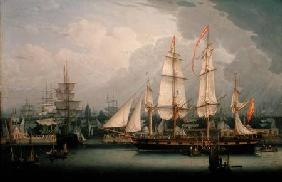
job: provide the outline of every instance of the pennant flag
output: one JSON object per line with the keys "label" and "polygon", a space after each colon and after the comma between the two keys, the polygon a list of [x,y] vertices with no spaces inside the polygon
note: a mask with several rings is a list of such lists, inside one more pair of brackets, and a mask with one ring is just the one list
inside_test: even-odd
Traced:
{"label": "pennant flag", "polygon": [[247,121],[249,125],[250,123],[250,122],[253,116],[255,110],[254,105],[255,103],[254,98],[251,98],[249,102],[249,108],[247,114]]}
{"label": "pennant flag", "polygon": [[194,74],[194,61],[196,52],[196,48],[197,48],[200,42],[205,36],[208,32],[209,31],[209,27],[207,24],[202,30],[200,35],[199,36],[195,45],[193,49],[192,65],[192,70]]}

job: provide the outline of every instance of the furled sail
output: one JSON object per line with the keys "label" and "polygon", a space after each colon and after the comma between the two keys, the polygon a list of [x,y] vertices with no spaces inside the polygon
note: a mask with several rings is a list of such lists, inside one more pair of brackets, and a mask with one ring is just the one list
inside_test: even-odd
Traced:
{"label": "furled sail", "polygon": [[238,90],[236,89],[235,88],[232,95],[231,106],[232,113],[236,113],[234,112],[239,111],[245,107],[248,103],[249,102],[245,102],[241,103],[239,101],[239,94],[240,94]]}
{"label": "furled sail", "polygon": [[203,57],[204,61],[202,62],[202,66],[200,74],[200,80],[199,95],[197,103],[197,112],[200,118],[201,117],[207,117],[211,116],[215,114],[217,110],[217,99],[215,94],[214,73],[214,68],[212,58],[212,50],[209,45],[204,51],[204,55]]}
{"label": "furled sail", "polygon": [[65,82],[67,83],[58,83],[59,87],[55,90],[57,90],[57,92],[64,93],[67,91],[68,92],[70,92],[74,90],[75,84],[76,83],[71,83]]}
{"label": "furled sail", "polygon": [[128,123],[127,124],[126,128],[126,132],[136,132],[141,131],[141,109],[142,97],[140,97],[138,103],[137,103],[133,112]]}
{"label": "furled sail", "polygon": [[70,92],[70,93],[59,92],[61,91],[59,89],[56,93],[56,96],[58,100],[73,100],[74,98],[74,93]]}
{"label": "furled sail", "polygon": [[120,109],[120,110],[113,115],[108,122],[103,125],[104,128],[115,127],[125,127],[127,125],[129,113],[130,111],[132,100],[132,98],[130,98]]}
{"label": "furled sail", "polygon": [[73,100],[75,95],[74,93],[75,83],[69,82],[70,79],[69,78],[67,66],[66,64],[64,67],[64,83],[58,83],[58,87],[56,90],[56,94],[57,100],[55,103],[56,109],[58,114],[65,117],[74,116],[80,109],[79,107],[80,101]]}
{"label": "furled sail", "polygon": [[236,75],[235,77],[235,84],[232,96],[231,105],[231,110],[234,115],[235,124],[235,128],[234,129],[236,134],[239,135],[247,135],[256,134],[256,131],[255,131],[244,126],[241,121],[239,115],[239,111],[245,107],[248,103],[249,102],[240,103],[239,100],[239,96],[240,94],[238,90],[237,89],[237,84]]}
{"label": "furled sail", "polygon": [[252,130],[248,128],[243,125],[240,119],[239,114],[237,111],[235,114],[235,128],[236,134],[241,135],[249,135],[256,134],[256,131]]}
{"label": "furled sail", "polygon": [[47,104],[43,104],[42,109],[43,113],[50,113],[55,112],[53,111],[57,108],[51,103],[45,103]]}
{"label": "furled sail", "polygon": [[[177,105],[177,107],[183,108],[187,108],[186,103],[185,89],[184,82],[185,78],[182,71],[181,66],[181,60],[179,55],[171,51],[169,51],[164,62],[162,72],[162,78],[161,78],[159,94],[158,101],[158,112],[161,118],[165,120],[168,120],[172,118],[173,114],[173,104]],[[183,109],[182,111],[181,109],[178,116],[182,118],[183,117],[187,114],[187,110]],[[174,104],[173,102],[173,96],[174,98]]]}

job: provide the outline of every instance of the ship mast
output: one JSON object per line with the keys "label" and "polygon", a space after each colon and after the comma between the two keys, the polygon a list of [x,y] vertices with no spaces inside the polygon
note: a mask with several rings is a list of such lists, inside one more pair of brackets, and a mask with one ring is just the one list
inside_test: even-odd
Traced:
{"label": "ship mast", "polygon": [[157,108],[160,116],[163,120],[173,120],[173,137],[177,136],[176,135],[176,123],[178,118],[183,118],[187,113],[188,109],[186,106],[187,102],[185,94],[185,87],[184,82],[186,79],[182,71],[181,66],[181,61],[180,56],[176,51],[175,40],[175,36],[173,36],[172,42],[165,61],[164,62],[162,72],[158,100],[158,104]]}
{"label": "ship mast", "polygon": [[176,133],[176,128],[177,112],[178,112],[177,107],[176,101],[175,88],[176,79],[175,66],[176,55],[174,54],[176,54],[175,49],[175,36],[173,36],[172,47],[171,45],[172,61],[172,71],[173,75],[172,80],[172,108],[173,118],[172,116],[173,122],[173,137],[175,137]]}
{"label": "ship mast", "polygon": [[68,132],[70,120],[70,115],[69,100],[69,94],[71,93],[69,93],[68,74],[68,66],[66,61],[65,70],[64,79],[65,87],[66,99],[66,103],[65,101],[66,105],[67,117],[65,118],[66,120],[66,129],[65,133],[67,134]]}
{"label": "ship mast", "polygon": [[56,89],[56,93],[58,101],[55,102],[56,108],[57,111],[62,112],[63,112],[64,117],[63,132],[64,135],[68,134],[69,127],[71,120],[71,113],[77,113],[79,110],[79,105],[80,101],[73,100],[74,96],[74,92],[73,92],[75,85],[75,83],[71,83],[69,78],[68,71],[68,67],[67,62],[64,66],[64,78],[63,83],[59,83],[59,87],[60,88]]}
{"label": "ship mast", "polygon": [[[205,105],[207,106],[208,104],[207,99],[208,83],[208,56],[207,51],[209,47],[209,31],[207,35],[207,40],[205,55],[204,54],[205,58],[204,57],[205,61],[205,79],[206,77],[205,81],[206,79],[205,86]],[[210,124],[208,111],[208,107],[205,107],[207,119],[207,137],[208,141],[210,137]]]}
{"label": "ship mast", "polygon": [[153,105],[152,100],[152,90],[150,86],[150,82],[148,77],[146,92],[146,96],[145,101],[146,105],[145,105],[147,109],[148,115],[148,124],[149,136],[152,136],[153,133],[152,128],[152,114],[153,110],[152,103]]}
{"label": "ship mast", "polygon": [[[232,92],[236,93],[234,92],[239,92],[237,89],[237,73],[234,73],[234,91]],[[238,107],[237,106],[238,104],[236,99],[234,99],[234,110],[233,117],[235,120],[235,115],[237,111],[238,113]],[[236,122],[234,122],[235,127],[234,125],[235,131],[236,133]]]}
{"label": "ship mast", "polygon": [[210,116],[215,114],[217,110],[217,107],[218,103],[215,95],[214,76],[214,72],[215,70],[213,66],[212,59],[212,53],[213,49],[210,47],[209,36],[209,31],[208,31],[206,44],[206,48],[204,49],[202,58],[203,60],[202,67],[200,75],[200,83],[199,96],[197,106],[197,110],[199,117],[204,117],[206,120],[206,136],[209,141],[210,135]]}

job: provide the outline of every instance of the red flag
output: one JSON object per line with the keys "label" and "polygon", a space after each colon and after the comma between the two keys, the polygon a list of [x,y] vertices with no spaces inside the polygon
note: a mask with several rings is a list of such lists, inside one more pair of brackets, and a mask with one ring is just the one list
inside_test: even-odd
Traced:
{"label": "red flag", "polygon": [[199,37],[193,49],[192,65],[192,70],[194,74],[194,61],[196,50],[196,49],[198,46],[200,42],[205,36],[208,32],[209,31],[209,27],[207,24],[202,30],[200,35],[199,36]]}
{"label": "red flag", "polygon": [[254,105],[255,103],[254,98],[251,98],[249,102],[249,108],[247,114],[247,121],[249,125],[250,123],[250,122],[253,116],[255,110]]}

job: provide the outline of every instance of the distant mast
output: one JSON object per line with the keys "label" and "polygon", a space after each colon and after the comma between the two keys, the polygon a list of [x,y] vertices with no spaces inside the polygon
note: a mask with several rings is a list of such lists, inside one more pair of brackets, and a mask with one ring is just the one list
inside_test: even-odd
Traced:
{"label": "distant mast", "polygon": [[209,118],[214,115],[217,111],[217,104],[218,106],[217,99],[215,93],[214,75],[215,67],[214,69],[212,58],[213,48],[211,48],[211,44],[209,41],[209,30],[208,32],[207,39],[207,43],[206,47],[203,52],[202,59],[202,66],[200,74],[200,80],[199,95],[197,103],[197,112],[199,117],[203,117],[206,118],[207,124],[207,139],[211,138],[210,137],[209,128],[210,130],[210,123]]}
{"label": "distant mast", "polygon": [[128,119],[132,102],[132,97],[126,101],[121,107],[103,126],[105,128],[117,128],[126,127],[127,123],[128,123]]}
{"label": "distant mast", "polygon": [[47,115],[53,113],[54,113],[54,112],[56,108],[54,102],[53,93],[52,89],[48,89],[47,80],[46,82],[45,91],[42,92],[44,92],[43,94],[42,101],[42,105],[41,107],[42,111],[40,115]]}
{"label": "distant mast", "polygon": [[78,101],[74,100],[74,92],[75,83],[70,82],[68,71],[67,62],[64,66],[64,82],[58,84],[59,88],[56,89],[56,94],[57,100],[55,103],[56,109],[59,115],[62,115],[64,118],[63,134],[67,135],[69,131],[69,127],[71,120],[72,116],[73,117],[80,111],[79,108],[80,101]]}
{"label": "distant mast", "polygon": [[185,90],[184,82],[186,79],[182,71],[181,66],[181,62],[180,55],[176,53],[175,36],[173,36],[171,46],[169,51],[164,62],[162,71],[158,101],[158,112],[161,118],[165,120],[173,119],[173,138],[176,134],[176,122],[178,118],[183,118],[187,113]]}
{"label": "distant mast", "polygon": [[145,95],[145,109],[148,113],[148,124],[149,136],[152,136],[153,133],[152,128],[152,120],[153,104],[153,97],[152,88],[151,88],[149,79],[148,78],[147,85]]}
{"label": "distant mast", "polygon": [[240,103],[239,100],[240,93],[238,89],[237,88],[238,82],[237,78],[237,74],[235,72],[234,77],[234,86],[231,103],[231,110],[233,114],[234,118],[235,126],[234,125],[234,130],[236,135],[249,135],[256,134],[256,132],[255,131],[244,126],[241,121],[239,115],[240,110],[241,110],[247,106],[248,102],[244,102]]}

